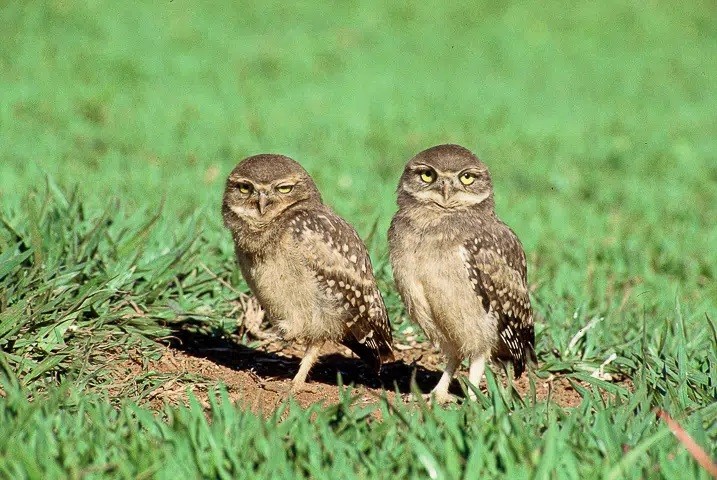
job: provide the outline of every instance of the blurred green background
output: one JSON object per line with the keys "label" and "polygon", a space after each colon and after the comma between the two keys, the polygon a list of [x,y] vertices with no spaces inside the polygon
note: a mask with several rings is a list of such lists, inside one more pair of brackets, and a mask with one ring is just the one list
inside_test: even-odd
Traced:
{"label": "blurred green background", "polygon": [[456,142],[474,150],[493,170],[499,214],[517,231],[529,254],[531,281],[544,314],[557,307],[566,316],[584,305],[599,315],[635,298],[640,307],[659,303],[669,311],[683,297],[701,314],[717,305],[717,234],[717,31],[715,2],[583,2],[567,5],[550,2],[455,2],[343,2],[334,4],[215,2],[209,4],[176,0],[172,2],[5,2],[0,10],[3,38],[0,50],[0,200],[5,210],[22,211],[21,199],[32,189],[43,190],[47,176],[64,188],[78,186],[87,206],[101,208],[116,196],[128,210],[155,211],[164,200],[164,218],[170,223],[200,212],[221,243],[230,243],[220,224],[219,205],[225,176],[240,158],[260,152],[280,152],[297,158],[316,179],[326,201],[358,228],[379,264],[385,261],[385,231],[395,207],[395,187],[404,163],[416,152],[438,143]]}
{"label": "blurred green background", "polygon": [[[653,407],[668,410],[714,458],[717,448],[717,86],[717,5],[714,1],[492,2],[206,2],[0,1],[0,425],[0,478],[114,477],[235,477],[248,468],[259,475],[310,476],[335,467],[329,478],[426,475],[445,468],[449,478],[475,475],[529,478],[708,478],[655,416]],[[477,152],[493,172],[498,214],[514,229],[525,245],[536,323],[537,381],[568,381],[584,399],[577,409],[560,409],[554,402],[514,397],[495,382],[481,401],[422,415],[384,413],[382,422],[371,422],[346,405],[263,419],[235,408],[227,398],[212,408],[212,429],[201,427],[209,412],[195,402],[189,410],[165,408],[157,417],[137,407],[157,389],[179,380],[150,371],[115,381],[117,365],[160,357],[167,347],[157,342],[183,330],[249,344],[237,329],[236,289],[247,290],[234,264],[230,234],[221,225],[220,206],[224,177],[241,158],[264,151],[294,156],[314,177],[326,200],[366,238],[398,342],[409,324],[392,283],[386,252],[386,230],[395,209],[395,189],[405,161],[422,149],[451,141]],[[202,381],[198,372],[184,372],[180,380],[187,389]],[[591,376],[604,361],[615,384]],[[316,432],[334,449],[326,457]]]}

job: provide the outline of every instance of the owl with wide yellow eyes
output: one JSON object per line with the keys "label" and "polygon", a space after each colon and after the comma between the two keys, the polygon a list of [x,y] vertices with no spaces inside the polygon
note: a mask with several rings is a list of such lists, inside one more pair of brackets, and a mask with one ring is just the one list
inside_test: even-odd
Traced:
{"label": "owl with wide yellow eyes", "polygon": [[232,232],[238,263],[245,280],[272,322],[278,325],[285,339],[304,341],[307,349],[292,383],[292,391],[301,390],[323,344],[328,341],[338,342],[348,347],[377,373],[383,362],[393,359],[391,328],[382,297],[377,287],[367,250],[355,230],[323,203],[318,189],[309,175],[297,162],[283,155],[263,154],[249,157],[240,162],[228,176],[223,199],[222,212],[225,226]]}
{"label": "owl with wide yellow eyes", "polygon": [[483,375],[486,361],[492,356],[512,362],[516,378],[521,375],[528,360],[534,360],[534,331],[532,310],[528,291],[526,259],[522,246],[514,232],[496,216],[492,183],[487,167],[472,152],[458,145],[440,145],[421,152],[408,162],[400,179],[398,190],[398,211],[392,221],[389,232],[390,259],[397,287],[411,319],[419,324],[429,338],[438,345],[446,357],[447,365],[433,393],[438,402],[449,400],[448,388],[455,371],[466,357],[470,362],[469,382],[477,387]]}

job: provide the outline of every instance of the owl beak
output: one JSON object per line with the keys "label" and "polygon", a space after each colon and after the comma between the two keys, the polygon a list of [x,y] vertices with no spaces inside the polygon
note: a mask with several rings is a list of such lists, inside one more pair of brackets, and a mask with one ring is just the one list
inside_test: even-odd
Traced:
{"label": "owl beak", "polygon": [[258,202],[258,208],[260,215],[264,215],[266,208],[268,204],[268,198],[265,192],[261,191],[258,192],[259,197]]}
{"label": "owl beak", "polygon": [[448,200],[448,199],[450,192],[450,184],[448,180],[443,180],[442,187],[442,193],[444,200]]}

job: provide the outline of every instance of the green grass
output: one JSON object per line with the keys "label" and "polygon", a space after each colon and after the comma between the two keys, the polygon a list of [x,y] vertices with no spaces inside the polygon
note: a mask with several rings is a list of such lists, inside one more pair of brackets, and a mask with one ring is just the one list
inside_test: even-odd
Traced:
{"label": "green grass", "polygon": [[[548,2],[460,3],[427,2],[295,5],[282,2],[252,6],[228,2],[208,4],[174,2],[29,2],[0,4],[0,263],[0,478],[229,477],[252,473],[260,476],[477,478],[709,478],[652,412],[657,407],[668,410],[714,459],[717,455],[717,94],[715,6],[707,1],[679,5],[612,1],[565,6]],[[294,406],[267,420],[236,408],[220,393],[206,413],[197,403],[152,412],[139,405],[162,380],[151,376],[136,380],[139,388],[119,398],[109,395],[111,364],[135,351],[156,359],[162,351],[155,341],[183,327],[225,335],[234,334],[235,320],[229,317],[235,294],[215,280],[215,275],[244,290],[218,210],[225,176],[240,158],[258,152],[282,152],[300,160],[315,178],[327,202],[350,221],[367,240],[397,333],[407,326],[387,265],[385,232],[395,207],[394,190],[404,162],[423,148],[448,141],[472,148],[492,169],[499,213],[526,245],[535,310],[540,377],[553,373],[590,383],[581,406],[571,410],[528,398],[521,401],[490,377],[489,394],[477,402],[444,409],[381,405],[383,421],[366,421],[367,412],[348,405],[302,410]],[[590,378],[590,373],[614,353],[618,356],[605,370],[631,379],[635,391]],[[599,318],[578,343],[569,344],[579,329]]]}

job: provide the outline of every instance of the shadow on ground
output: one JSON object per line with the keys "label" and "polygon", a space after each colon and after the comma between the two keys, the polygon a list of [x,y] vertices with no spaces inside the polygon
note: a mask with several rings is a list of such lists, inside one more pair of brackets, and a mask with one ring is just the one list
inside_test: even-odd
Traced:
{"label": "shadow on ground", "polygon": [[[298,370],[304,350],[299,346],[276,340],[256,349],[236,342],[218,332],[198,332],[179,327],[174,334],[165,341],[169,347],[180,351],[189,356],[207,360],[232,370],[250,372],[260,381],[290,381]],[[344,347],[326,342],[321,355],[309,374],[308,383],[320,383],[328,386],[349,385],[362,386],[374,389],[383,389],[404,394],[412,392],[412,381],[423,392],[429,392],[437,383],[441,375],[440,366],[435,370],[428,369],[418,363],[424,355],[413,358],[403,358],[400,352],[396,352],[397,360],[383,365],[379,376],[375,375],[363,362]],[[462,397],[462,391],[458,382],[454,381],[451,387],[451,393]],[[338,349],[347,354],[337,353]]]}
{"label": "shadow on ground", "polygon": [[[378,377],[345,347],[327,342],[322,349],[320,358],[310,373],[306,390],[290,395],[291,380],[298,369],[304,350],[303,346],[278,340],[266,341],[258,348],[251,348],[238,342],[221,330],[208,330],[205,323],[192,318],[174,324],[173,334],[161,341],[167,347],[159,359],[148,362],[134,359],[113,365],[113,375],[116,380],[116,396],[123,398],[136,392],[142,392],[142,399],[152,408],[161,409],[165,403],[177,404],[186,403],[190,391],[206,408],[210,406],[209,397],[216,386],[223,384],[231,400],[261,415],[270,415],[290,398],[303,407],[319,404],[330,405],[339,402],[341,398],[339,385],[351,386],[356,405],[375,406],[384,395],[392,402],[398,398],[408,402],[413,379],[421,392],[429,392],[439,380],[443,366],[443,359],[429,344],[421,343],[395,351],[396,361],[385,365]],[[574,386],[593,387],[566,374],[557,373],[541,378],[529,373],[510,383],[503,372],[494,369],[500,382],[512,385],[525,401],[551,401],[566,408],[581,405],[582,396]],[[455,379],[449,391],[457,397],[464,397],[460,383]],[[626,391],[633,387],[628,379],[621,382]],[[457,375],[458,379],[467,373],[462,368]],[[150,392],[145,391],[148,380],[152,387]],[[487,393],[484,381],[480,389]],[[614,395],[604,391],[605,398]]]}

